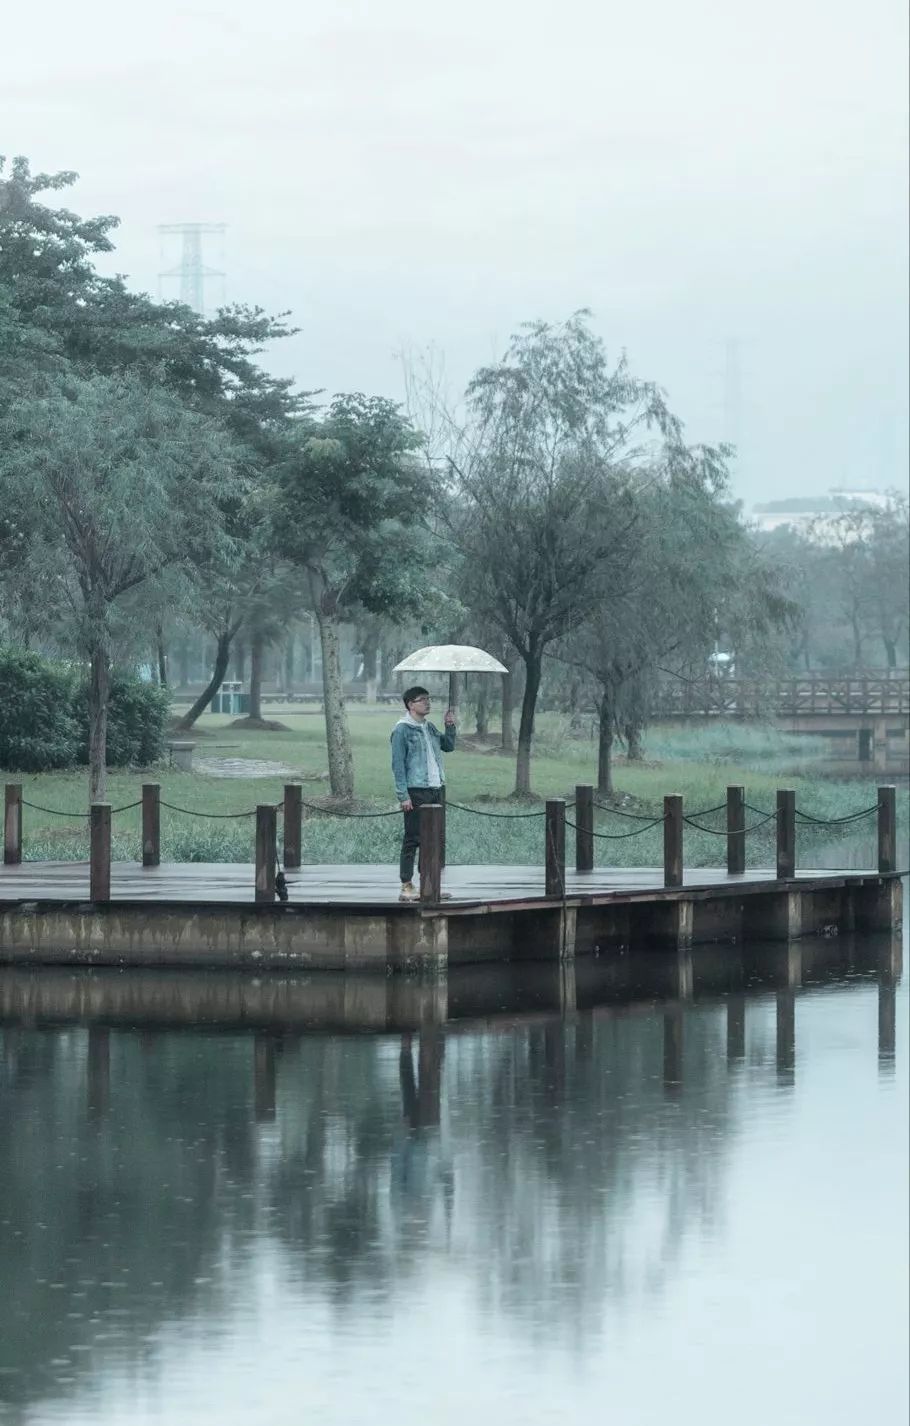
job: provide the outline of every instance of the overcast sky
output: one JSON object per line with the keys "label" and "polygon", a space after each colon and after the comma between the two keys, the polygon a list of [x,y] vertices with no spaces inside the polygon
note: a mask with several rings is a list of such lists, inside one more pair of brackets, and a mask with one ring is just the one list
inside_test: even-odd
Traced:
{"label": "overcast sky", "polygon": [[[269,353],[270,366],[307,386],[402,395],[397,351],[434,344],[455,387],[500,349],[518,322],[589,306],[611,353],[625,347],[636,372],[665,386],[692,439],[737,439],[736,488],[747,501],[850,484],[888,486],[908,480],[906,0],[525,0],[260,0],[257,4],[50,0],[42,5],[13,0],[3,9],[0,152],[27,154],[35,168],[78,170],[70,207],[121,216],[116,266],[136,286],[157,293],[159,270],[179,257],[172,247],[162,262],[158,223],[224,221],[228,298],[291,311],[302,332]],[[206,256],[220,266],[220,242]]]}

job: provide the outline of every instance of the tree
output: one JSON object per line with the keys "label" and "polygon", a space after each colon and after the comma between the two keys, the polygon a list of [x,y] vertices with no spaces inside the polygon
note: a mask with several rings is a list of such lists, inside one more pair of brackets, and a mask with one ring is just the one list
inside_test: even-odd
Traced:
{"label": "tree", "polygon": [[891,492],[886,507],[872,507],[868,512],[869,521],[867,577],[869,593],[867,607],[870,626],[884,647],[887,669],[897,668],[899,656],[905,667],[908,661],[907,634],[910,627],[910,511],[906,497],[898,492]]}
{"label": "tree", "polygon": [[632,377],[624,355],[611,370],[601,341],[590,331],[584,311],[557,327],[539,321],[520,329],[499,364],[479,370],[468,387],[468,421],[452,459],[453,478],[448,511],[449,528],[465,559],[473,612],[496,625],[521,657],[525,670],[516,767],[515,794],[529,795],[532,738],[543,660],[548,648],[588,614],[595,587],[609,564],[620,562],[636,517],[630,486],[635,469],[652,454],[646,440],[652,428],[669,439],[679,430],[656,386]]}
{"label": "tree", "polygon": [[430,545],[420,524],[430,498],[426,479],[412,455],[420,439],[397,405],[383,398],[353,394],[336,396],[322,416],[298,421],[278,470],[273,513],[274,547],[305,571],[321,641],[325,719],[331,791],[335,796],[350,799],[354,790],[353,760],[344,706],[338,623],[344,610],[361,606],[372,613],[387,613],[400,620],[419,606]]}
{"label": "tree", "polygon": [[791,612],[772,569],[758,558],[727,494],[726,451],[702,446],[689,449],[678,442],[667,447],[660,464],[633,483],[631,493],[637,516],[624,548],[622,564],[607,567],[593,593],[589,617],[565,640],[561,651],[565,661],[586,671],[594,687],[599,719],[597,791],[612,794],[612,747],[617,730],[634,746],[646,719],[649,695],[660,673],[705,668],[717,635],[722,631],[738,646],[745,641],[768,637]]}
{"label": "tree", "polygon": [[89,727],[90,801],[104,800],[106,780],[107,715],[113,619],[129,592],[149,585],[168,568],[186,568],[190,559],[218,545],[222,537],[221,502],[241,485],[234,449],[216,424],[192,413],[166,391],[150,389],[135,378],[70,375],[45,382],[32,394],[18,396],[3,418],[0,480],[18,502],[30,501],[33,512],[32,557],[55,571],[60,595],[70,612],[75,634],[90,669]]}
{"label": "tree", "polygon": [[[291,381],[269,375],[253,359],[265,343],[290,333],[283,317],[270,317],[258,308],[233,306],[207,319],[179,302],[161,303],[128,290],[122,278],[101,276],[94,267],[97,256],[113,251],[112,233],[119,220],[108,215],[85,220],[67,209],[45,205],[43,195],[60,193],[76,180],[75,173],[33,174],[25,158],[16,158],[8,168],[0,159],[0,374],[4,379],[0,394],[34,390],[35,380],[72,373],[127,374],[175,394],[186,406],[218,421],[242,450],[247,475],[265,480],[285,423],[309,408],[308,394],[293,392]],[[214,568],[199,569],[207,622],[213,610],[231,609],[216,631],[218,655],[211,685],[213,693],[223,677],[233,631],[245,613],[235,608],[245,586],[260,592],[262,571],[243,567],[243,527],[234,521],[234,560],[218,586]],[[255,564],[260,553],[253,544],[245,565]],[[18,618],[30,618],[20,599],[15,612]],[[167,659],[162,638],[157,650],[159,664]]]}

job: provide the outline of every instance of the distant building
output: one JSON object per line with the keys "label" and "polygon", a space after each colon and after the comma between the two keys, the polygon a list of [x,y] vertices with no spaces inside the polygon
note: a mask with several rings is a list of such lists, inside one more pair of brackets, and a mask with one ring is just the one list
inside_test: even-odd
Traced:
{"label": "distant building", "polygon": [[888,507],[889,496],[880,490],[838,487],[829,489],[826,495],[807,497],[796,497],[758,503],[753,506],[751,522],[765,533],[785,526],[805,534],[814,525],[820,536],[825,524],[835,524],[844,514],[854,514],[864,509]]}

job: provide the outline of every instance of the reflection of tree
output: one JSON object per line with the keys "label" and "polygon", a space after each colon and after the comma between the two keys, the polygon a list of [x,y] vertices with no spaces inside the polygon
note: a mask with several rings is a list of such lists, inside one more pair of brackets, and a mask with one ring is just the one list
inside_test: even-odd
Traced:
{"label": "reflection of tree", "polygon": [[541,1322],[577,1341],[600,1328],[606,1306],[660,1294],[692,1236],[712,1228],[722,1210],[722,1180],[738,1085],[746,1074],[775,1075],[774,998],[766,993],[759,1023],[745,1032],[743,1014],[752,997],[714,1005],[676,1002],[550,1018],[479,1032],[426,1029],[412,1039],[361,1035],[281,1037],[104,1031],[0,1029],[0,1123],[13,1126],[13,1151],[0,1156],[0,1275],[6,1305],[0,1359],[0,1392],[24,1420],[32,1401],[84,1391],[115,1363],[152,1365],[162,1325],[196,1317],[214,1325],[242,1299],[265,1242],[278,1243],[290,1279],[343,1310],[367,1301],[378,1313],[408,1279],[431,1273],[442,1252],[472,1275],[480,1307],[525,1333]]}
{"label": "reflection of tree", "polygon": [[[144,1046],[138,1037],[112,1033],[109,1102],[99,1095],[105,1083],[103,1034],[88,1047],[83,1031],[29,1033],[8,1029],[0,1032],[0,1122],[9,1127],[13,1150],[0,1156],[0,1280],[4,1288],[4,1325],[0,1340],[0,1397],[15,1407],[34,1397],[56,1394],[112,1357],[153,1351],[141,1343],[164,1321],[198,1310],[216,1311],[220,1304],[217,1265],[223,1228],[224,1184],[248,1185],[255,1180],[255,1144],[249,1109],[248,1051],[244,1043],[183,1036],[156,1037]],[[236,1240],[254,1221],[254,1204],[237,1191],[231,1195],[229,1235]]]}
{"label": "reflection of tree", "polygon": [[676,1095],[666,1094],[664,1028],[660,1014],[601,1019],[583,1017],[572,1027],[552,1023],[513,1035],[466,1039],[450,1045],[446,1068],[451,1135],[465,1145],[458,1157],[459,1219],[479,1238],[475,1251],[488,1268],[479,1288],[484,1308],[516,1315],[526,1331],[532,1317],[574,1338],[596,1329],[606,1299],[659,1291],[674,1267],[688,1234],[710,1226],[717,1215],[722,1149],[730,1124],[723,1011],[690,1007],[686,1010],[683,1046],[684,1073]]}

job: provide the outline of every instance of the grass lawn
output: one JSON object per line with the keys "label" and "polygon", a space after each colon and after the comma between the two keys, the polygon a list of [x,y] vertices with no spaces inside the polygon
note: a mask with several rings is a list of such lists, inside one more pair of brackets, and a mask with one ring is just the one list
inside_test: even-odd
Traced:
{"label": "grass lawn", "polygon": [[[876,802],[874,782],[822,778],[811,769],[820,748],[810,740],[789,738],[770,729],[730,725],[702,730],[655,728],[645,742],[645,762],[616,761],[614,805],[627,811],[659,814],[665,792],[682,793],[688,813],[723,804],[727,783],[745,784],[747,801],[764,810],[772,807],[777,786],[796,787],[797,805],[819,817],[835,817]],[[194,760],[221,759],[265,760],[291,768],[291,775],[224,778],[197,771],[182,773],[164,766],[144,771],[111,771],[107,798],[117,809],[138,799],[142,781],[159,781],[163,801],[196,813],[223,814],[252,810],[259,803],[280,801],[285,780],[302,779],[304,800],[319,803],[329,796],[322,710],[293,711],[277,706],[263,712],[287,725],[286,733],[237,730],[227,715],[200,718]],[[513,823],[451,810],[447,821],[448,859],[452,862],[536,863],[542,859],[542,818],[519,817]],[[400,834],[399,816],[358,821],[313,813],[305,816],[303,852],[307,862],[395,861]],[[252,860],[253,818],[185,816],[167,809],[162,812],[162,858],[175,861]],[[512,814],[538,810],[538,806],[508,801],[514,779],[514,758],[468,740],[447,759],[448,795],[454,801]],[[397,714],[392,708],[367,709],[355,706],[349,710],[359,811],[396,811],[389,766],[389,735]],[[532,770],[536,795],[573,797],[575,784],[596,780],[596,744],[589,738],[569,737],[566,721],[557,715],[541,715]],[[23,817],[26,858],[84,858],[88,850],[83,817],[60,818],[26,807]],[[20,776],[26,801],[80,815],[86,807],[87,774],[83,771]],[[617,865],[659,865],[663,857],[660,826],[637,836],[598,842],[597,860]],[[685,854],[687,865],[723,864],[724,839],[687,828]],[[139,845],[139,811],[120,811],[114,818],[114,858],[136,859]],[[773,824],[746,840],[749,865],[768,865],[773,852]],[[799,852],[804,865],[811,861],[811,849],[833,834],[800,827]],[[598,813],[598,830],[616,835],[636,829],[637,823]],[[874,817],[845,832],[853,843],[874,843]],[[907,798],[899,797],[903,836],[906,832]],[[702,819],[719,830],[724,826],[723,813]]]}

